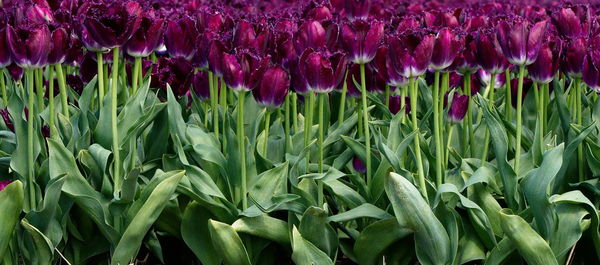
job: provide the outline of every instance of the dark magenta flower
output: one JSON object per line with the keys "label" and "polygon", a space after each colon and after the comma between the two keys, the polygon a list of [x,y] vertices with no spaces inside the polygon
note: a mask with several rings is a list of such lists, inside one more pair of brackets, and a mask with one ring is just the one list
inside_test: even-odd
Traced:
{"label": "dark magenta flower", "polygon": [[0,115],[2,118],[7,128],[8,129],[13,132],[14,132],[14,125],[12,121],[11,116],[8,110],[8,108],[3,108],[5,109],[0,109]]}
{"label": "dark magenta flower", "polygon": [[586,85],[588,85],[590,89],[591,89],[597,93],[599,93],[600,91],[600,72],[594,63],[592,57],[588,55],[585,60],[583,68],[582,77],[582,78]]}
{"label": "dark magenta flower", "polygon": [[128,55],[135,57],[148,57],[163,41],[163,35],[165,30],[164,21],[163,19],[158,17],[152,12],[146,12],[141,18],[140,27],[135,32],[125,45],[125,50]]}
{"label": "dark magenta flower", "polygon": [[1,191],[7,187],[7,186],[13,182],[12,180],[1,180],[0,183],[0,191]]}
{"label": "dark magenta flower", "polygon": [[288,92],[290,84],[290,78],[288,73],[280,66],[273,66],[266,70],[262,78],[258,87],[252,91],[253,96],[258,104],[264,107],[273,109],[282,105]]}
{"label": "dark magenta flower", "polygon": [[86,28],[82,26],[77,26],[78,30],[78,34],[79,38],[87,50],[93,52],[107,52],[109,49],[103,46],[99,43],[94,40]]}
{"label": "dark magenta flower", "polygon": [[573,8],[563,8],[556,12],[552,13],[552,21],[561,36],[570,39],[576,38],[583,37],[587,36],[590,30],[589,11],[583,6],[577,6]]}
{"label": "dark magenta flower", "polygon": [[[392,114],[396,115],[401,109],[401,96],[397,95],[394,95],[390,97],[390,102],[389,109]],[[409,114],[411,109],[410,104],[410,99],[409,97],[405,97],[405,114]]]}
{"label": "dark magenta flower", "polygon": [[463,40],[458,36],[454,32],[448,28],[445,28],[440,31],[436,37],[431,59],[431,63],[430,66],[435,70],[443,70],[451,66],[455,59],[462,50]]}
{"label": "dark magenta flower", "polygon": [[416,77],[424,74],[431,61],[435,38],[433,35],[416,32],[402,34],[398,37],[394,37],[390,39],[390,64],[387,68],[393,72],[389,76],[400,75],[407,77]]}
{"label": "dark magenta flower", "polygon": [[224,70],[223,59],[226,49],[223,40],[215,39],[210,42],[209,52],[207,57],[209,68],[214,74],[218,76],[222,76]]}
{"label": "dark magenta flower", "polygon": [[169,84],[175,96],[180,97],[184,96],[189,90],[191,83],[191,78],[193,74],[193,68],[190,62],[182,58],[170,58],[160,57],[156,65],[152,69],[151,87],[166,90],[167,84]]}
{"label": "dark magenta flower", "polygon": [[326,47],[326,31],[322,24],[315,20],[308,20],[300,26],[295,38],[295,42],[296,50],[301,53],[308,48],[316,50]]}
{"label": "dark magenta flower", "polygon": [[199,33],[196,28],[195,22],[188,16],[182,16],[184,17],[174,20],[168,22],[164,36],[165,45],[169,55],[174,58],[183,58],[190,61],[196,51],[196,39]]}
{"label": "dark magenta flower", "polygon": [[507,68],[508,64],[506,59],[503,54],[495,34],[489,30],[483,30],[478,33],[477,39],[477,49],[476,56],[478,63],[481,68],[487,72],[497,74],[503,72]]}
{"label": "dark magenta flower", "polygon": [[528,66],[529,77],[533,80],[539,83],[546,84],[552,81],[558,69],[562,51],[562,45],[560,39],[556,38],[549,38],[549,40],[542,44],[539,54],[535,62]]}
{"label": "dark magenta flower", "polygon": [[47,64],[48,55],[51,45],[51,34],[46,24],[20,24],[13,28],[10,24],[7,28],[7,42],[14,62],[21,67],[26,68],[36,68],[41,67]]}
{"label": "dark magenta flower", "polygon": [[[66,81],[67,85],[71,88],[79,95],[81,95],[82,92],[84,87],[84,83],[83,80],[80,75],[70,74],[66,76]],[[55,88],[58,88],[58,86],[55,86]],[[56,92],[55,95],[57,94]]]}
{"label": "dark magenta flower", "polygon": [[367,170],[365,165],[361,159],[357,156],[354,156],[353,160],[352,161],[353,169],[362,174],[365,174]]}
{"label": "dark magenta flower", "polygon": [[141,19],[140,15],[142,11],[141,7],[137,2],[131,1],[126,2],[114,1],[113,2],[97,3],[86,3],[80,9],[79,14],[83,16],[82,21],[83,25],[89,34],[90,38],[104,48],[111,48],[121,46],[127,42],[139,27]]}
{"label": "dark magenta flower", "polygon": [[59,64],[64,62],[68,51],[68,47],[70,43],[70,38],[67,32],[64,28],[60,27],[52,31],[51,38],[51,46],[49,54],[47,59],[49,64]]}
{"label": "dark magenta flower", "polygon": [[[345,81],[347,86],[347,96],[356,98],[361,96],[361,91],[356,84],[360,84],[361,80],[360,73],[360,65],[356,64],[351,64],[348,68],[348,73]],[[365,83],[367,87],[367,91],[372,92],[382,92],[385,88],[385,81],[378,79],[378,75],[370,68],[372,67],[365,67]],[[381,81],[381,83],[378,82]]]}
{"label": "dark magenta flower", "polygon": [[374,59],[370,65],[375,71],[378,79],[384,80],[387,84],[393,87],[401,87],[405,86],[408,82],[407,78],[403,76],[398,74],[394,71],[390,71],[389,49],[387,46],[382,45],[378,49],[376,55]]}
{"label": "dark magenta flower", "polygon": [[346,24],[342,27],[341,33],[342,41],[349,55],[349,60],[357,64],[365,64],[370,62],[375,57],[377,49],[382,41],[384,36],[384,24],[377,21],[368,22],[363,20],[357,20],[351,23]]}
{"label": "dark magenta flower", "polygon": [[300,59],[299,66],[300,70],[304,77],[309,90],[319,93],[328,93],[337,87],[341,82],[345,73],[347,63],[346,56],[340,53],[318,52],[308,48],[302,55]]}
{"label": "dark magenta flower", "polygon": [[[477,76],[478,78],[484,86],[489,86],[491,81],[491,76],[492,74],[482,69],[481,69],[477,71]],[[501,72],[502,73],[495,74],[494,83],[494,88],[498,89],[505,85],[506,80],[506,76],[505,73]]]}
{"label": "dark magenta flower", "polygon": [[258,23],[253,23],[249,21],[245,20],[241,20],[234,29],[233,34],[233,38],[232,42],[234,47],[238,49],[248,49],[257,52],[263,52],[267,50],[270,43],[269,42],[271,36],[271,32],[265,25]]}
{"label": "dark magenta flower", "polygon": [[473,34],[468,34],[464,39],[464,49],[458,55],[455,59],[453,65],[449,68],[455,69],[462,74],[466,74],[475,72],[479,67],[479,66],[476,54],[477,52],[477,43],[473,37]]}
{"label": "dark magenta flower", "polygon": [[460,123],[464,118],[466,114],[467,110],[469,97],[465,95],[463,95],[456,93],[453,97],[452,102],[450,108],[448,112],[448,120],[452,123],[457,124],[455,123]]}
{"label": "dark magenta flower", "polygon": [[226,53],[223,53],[222,64],[223,77],[228,87],[237,91],[248,91],[254,89],[259,83],[269,63],[270,59],[269,57],[260,58],[259,56],[255,55],[248,51],[243,50],[237,52],[235,55]]}
{"label": "dark magenta flower", "polygon": [[1,68],[5,67],[11,63],[11,56],[8,44],[6,40],[6,27],[2,27],[4,28],[0,28],[0,68]]}
{"label": "dark magenta flower", "polygon": [[530,26],[529,21],[515,20],[509,23],[505,20],[501,20],[498,25],[497,39],[507,60],[511,63],[517,65],[528,65],[534,62],[538,55],[547,26],[547,21],[540,21]]}
{"label": "dark magenta flower", "polygon": [[430,12],[425,12],[424,18],[425,24],[429,27],[435,28],[454,27],[458,27],[459,23],[457,18],[454,14],[454,12],[434,11]]}
{"label": "dark magenta flower", "polygon": [[363,19],[367,19],[369,16],[370,7],[371,3],[371,0],[345,0],[344,6],[344,10],[346,15],[350,20]]}
{"label": "dark magenta flower", "polygon": [[587,43],[585,39],[581,38],[577,38],[568,41],[565,46],[563,52],[563,59],[560,66],[562,71],[568,75],[575,77],[581,77],[583,69],[583,65],[585,61],[585,57],[587,52]]}
{"label": "dark magenta flower", "polygon": [[[518,78],[514,78],[510,81],[511,83],[511,95],[512,99],[511,101],[513,108],[516,108],[517,104],[518,81]],[[522,97],[524,99],[531,88],[532,88],[533,84],[532,80],[528,78],[524,78],[523,82]],[[523,100],[522,105],[526,102]]]}
{"label": "dark magenta flower", "polygon": [[192,84],[195,94],[201,99],[206,100],[210,98],[210,81],[206,72],[202,71],[198,71],[193,77]]}
{"label": "dark magenta flower", "polygon": [[6,68],[8,71],[13,81],[17,81],[21,80],[24,74],[24,70],[15,63],[14,62],[9,65]]}

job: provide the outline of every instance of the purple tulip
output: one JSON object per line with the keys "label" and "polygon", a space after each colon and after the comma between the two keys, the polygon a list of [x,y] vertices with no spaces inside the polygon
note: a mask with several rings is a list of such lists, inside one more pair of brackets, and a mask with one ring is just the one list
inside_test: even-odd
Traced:
{"label": "purple tulip", "polygon": [[223,55],[225,54],[226,48],[222,40],[216,39],[211,41],[208,55],[207,59],[208,59],[209,68],[214,74],[218,76],[222,76],[224,71],[223,67]]}
{"label": "purple tulip", "polygon": [[302,55],[299,62],[299,70],[303,73],[308,89],[320,93],[328,93],[337,87],[343,79],[347,64],[345,55],[338,53],[318,52],[308,49]]}
{"label": "purple tulip", "polygon": [[363,19],[367,19],[369,17],[369,13],[371,4],[371,0],[345,0],[344,5],[344,10],[347,17],[351,20]]}
{"label": "purple tulip", "polygon": [[1,68],[5,67],[11,63],[11,56],[8,44],[6,40],[6,27],[2,27],[4,28],[0,28],[0,68]]}
{"label": "purple tulip", "polygon": [[14,125],[11,118],[8,108],[3,108],[5,109],[0,109],[0,115],[2,118],[7,128],[12,132],[14,132]]}
{"label": "purple tulip", "polygon": [[[568,39],[578,38],[587,36],[590,30],[589,10],[581,10],[578,15],[573,8],[563,8],[556,12],[552,16],[552,22],[556,27],[560,35]],[[578,6],[581,8],[584,6]]]}
{"label": "purple tulip", "polygon": [[142,10],[139,4],[133,1],[125,2],[116,1],[108,3],[87,3],[82,6],[79,11],[83,18],[83,25],[89,34],[90,38],[102,47],[107,48],[111,48],[121,46],[126,43],[140,26],[141,17],[140,17]]}
{"label": "purple tulip", "polygon": [[536,23],[530,27],[528,21],[524,21],[516,20],[509,23],[504,20],[498,24],[497,38],[504,55],[510,63],[517,65],[528,65],[534,62],[538,55],[546,28],[547,28],[547,21],[541,21]]}
{"label": "purple tulip", "polygon": [[67,49],[65,55],[64,63],[68,65],[76,67],[80,67],[81,64],[84,56],[84,51],[82,42],[77,38],[75,36],[71,36],[67,45]]}
{"label": "purple tulip", "polygon": [[257,36],[256,32],[252,23],[246,20],[242,20],[238,22],[236,27],[234,30],[233,46],[248,49],[257,49],[256,42]]}
{"label": "purple tulip", "polygon": [[189,90],[191,83],[191,77],[193,73],[193,68],[190,62],[182,58],[169,58],[161,57],[153,68],[151,82],[151,87],[166,90],[167,84],[169,84],[175,96],[180,97],[184,96]]}
{"label": "purple tulip", "polygon": [[[477,71],[477,76],[481,82],[485,86],[489,86],[491,81],[491,73],[488,72],[484,70],[481,69]],[[498,89],[505,85],[506,79],[506,75],[503,73],[497,73],[499,74],[495,74],[494,83],[494,88]]]}
{"label": "purple tulip", "polygon": [[62,27],[54,30],[51,35],[51,47],[50,51],[48,55],[48,64],[60,64],[64,62],[66,57],[66,52],[68,51],[68,47],[70,39],[66,30]]}
{"label": "purple tulip", "polygon": [[533,80],[539,83],[546,84],[551,82],[557,72],[561,56],[562,50],[562,45],[560,39],[556,38],[551,38],[541,46],[539,54],[535,62],[528,66],[529,77]]}
{"label": "purple tulip", "polygon": [[[518,78],[515,78],[510,81],[511,83],[511,95],[512,99],[511,101],[513,108],[516,108],[517,104],[518,80],[519,82]],[[533,84],[532,80],[528,78],[524,78],[523,82],[522,95],[523,100],[531,88],[532,88]],[[524,100],[523,101],[522,105],[523,103],[524,105]]]}
{"label": "purple tulip", "polygon": [[223,69],[223,76],[226,84],[231,88],[237,91],[249,91],[254,89],[258,85],[261,78],[269,63],[270,57],[260,58],[259,56],[255,55],[248,51],[238,51],[235,55],[223,53],[222,63]]}
{"label": "purple tulip", "polygon": [[[389,109],[391,113],[395,115],[400,111],[401,107],[401,96],[395,95],[394,95],[390,97],[390,102]],[[405,114],[409,114],[411,109],[410,104],[410,99],[409,97],[405,97]]]}
{"label": "purple tulip", "polygon": [[481,68],[487,72],[495,74],[502,73],[507,67],[508,62],[504,56],[495,35],[492,31],[488,30],[483,30],[478,33],[477,39],[477,48],[476,57]]}
{"label": "purple tulip", "polygon": [[1,191],[7,187],[7,186],[13,182],[12,180],[1,180],[0,183],[0,191]]}
{"label": "purple tulip", "polygon": [[135,57],[147,57],[162,43],[164,31],[165,31],[164,20],[155,16],[153,12],[148,12],[142,16],[139,28],[127,42],[125,45],[125,50],[128,55]]}
{"label": "purple tulip", "polygon": [[356,64],[365,64],[374,59],[377,50],[384,36],[384,24],[380,22],[376,21],[369,22],[361,20],[357,20],[349,24],[345,24],[342,28],[341,33],[342,41],[349,55],[349,59]]}
{"label": "purple tulip", "polygon": [[[347,86],[347,95],[350,97],[356,98],[361,96],[361,90],[355,85],[360,82],[360,65],[356,64],[351,64],[348,68],[348,74],[345,81]],[[365,67],[365,82],[368,92],[380,92],[384,90],[385,86],[385,82],[382,78],[378,80],[378,75],[369,67]],[[377,82],[381,80],[381,84]]]}
{"label": "purple tulip", "polygon": [[206,72],[202,71],[198,71],[193,77],[192,84],[195,94],[201,99],[206,100],[210,98],[210,84],[209,86],[210,81]]}
{"label": "purple tulip", "polygon": [[403,34],[390,40],[390,64],[388,69],[392,70],[394,74],[390,74],[390,76],[397,75],[401,75],[408,78],[411,77],[417,77],[425,73],[429,64],[430,64],[435,40],[434,36],[430,34],[427,34],[416,32]]}
{"label": "purple tulip", "polygon": [[[83,92],[84,84],[84,83],[80,75],[70,74],[66,76],[66,81],[67,85],[71,88],[79,95]],[[58,86],[55,86],[55,88],[58,88]]]}
{"label": "purple tulip", "polygon": [[6,68],[8,71],[13,81],[17,81],[21,80],[24,74],[24,70],[15,63],[14,62],[9,65]]}
{"label": "purple tulip", "polygon": [[375,58],[371,63],[372,68],[377,72],[377,78],[384,80],[387,84],[393,87],[401,87],[405,86],[408,82],[407,78],[403,76],[398,74],[394,71],[390,71],[389,48],[386,46],[380,46],[377,51]]}
{"label": "purple tulip", "polygon": [[326,46],[326,30],[320,22],[314,20],[310,20],[302,24],[297,33],[297,35],[295,38],[295,42],[296,50],[301,53],[308,48],[315,50],[321,49]]}
{"label": "purple tulip", "polygon": [[457,94],[455,94],[452,100],[452,103],[448,112],[448,120],[452,123],[457,124],[455,123],[460,123],[464,118],[466,114],[467,110],[469,97],[465,95]]}
{"label": "purple tulip", "polygon": [[266,70],[258,87],[252,91],[253,96],[258,104],[264,107],[273,109],[282,105],[288,92],[290,84],[290,78],[288,73],[280,66],[274,66]]}
{"label": "purple tulip", "polygon": [[436,38],[431,59],[430,67],[437,71],[446,69],[450,66],[461,51],[463,42],[454,32],[447,28],[443,28],[438,34]]}
{"label": "purple tulip", "polygon": [[49,49],[51,46],[51,34],[47,26],[43,24],[34,25],[32,24],[21,24],[13,28],[10,24],[7,28],[7,42],[14,62],[21,67],[26,68],[38,68],[47,64]]}
{"label": "purple tulip", "polygon": [[90,34],[86,28],[82,26],[78,26],[78,34],[79,38],[87,50],[93,52],[107,52],[109,49],[103,46],[92,38]]}
{"label": "purple tulip", "polygon": [[425,24],[429,27],[435,28],[454,27],[458,27],[459,25],[457,17],[455,16],[453,12],[446,12],[436,11],[434,12],[426,12],[424,18]]}
{"label": "purple tulip", "polygon": [[364,163],[359,157],[355,156],[354,157],[352,161],[352,165],[354,169],[355,170],[360,173],[363,174],[365,174],[367,170],[365,165]]}
{"label": "purple tulip", "polygon": [[575,77],[581,77],[583,69],[587,47],[587,43],[585,39],[581,38],[569,40],[566,44],[563,55],[563,60],[561,64],[561,70],[568,75]]}
{"label": "purple tulip", "polygon": [[583,68],[582,78],[584,82],[588,85],[590,89],[594,90],[596,93],[600,93],[600,72],[593,62],[592,57],[588,55],[585,60]]}
{"label": "purple tulip", "polygon": [[195,41],[198,34],[195,23],[189,16],[184,16],[181,18],[176,20],[172,20],[168,22],[164,36],[165,45],[168,53],[172,58],[183,58],[190,61],[196,51]]}
{"label": "purple tulip", "polygon": [[476,71],[479,67],[479,66],[476,54],[477,50],[477,43],[471,33],[464,38],[464,49],[458,55],[455,59],[453,65],[449,68],[456,69],[459,73],[464,74],[472,73]]}

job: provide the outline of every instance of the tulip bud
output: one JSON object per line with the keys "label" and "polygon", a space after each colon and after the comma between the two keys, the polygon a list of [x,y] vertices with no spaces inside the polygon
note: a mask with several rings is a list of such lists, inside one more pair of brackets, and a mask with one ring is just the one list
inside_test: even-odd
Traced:
{"label": "tulip bud", "polygon": [[443,28],[438,34],[436,38],[432,54],[430,67],[436,70],[443,70],[449,67],[453,62],[456,57],[460,52],[462,48],[463,41],[457,36],[448,28]]}
{"label": "tulip bud", "polygon": [[460,123],[464,118],[466,114],[467,110],[469,97],[465,95],[457,94],[455,94],[452,100],[452,103],[448,112],[448,120],[452,123],[457,124],[455,123]]}
{"label": "tulip bud", "polygon": [[534,62],[538,55],[540,48],[543,36],[546,30],[547,25],[547,21],[540,21],[530,27],[528,21],[514,21],[510,24],[503,20],[498,24],[497,38],[504,55],[510,63],[517,65],[528,65]]}
{"label": "tulip bud", "polygon": [[7,129],[8,129],[12,132],[14,132],[14,125],[11,118],[8,108],[3,108],[5,109],[0,109],[0,115],[2,118]]}
{"label": "tulip bud", "polygon": [[365,174],[367,170],[365,165],[361,159],[359,157],[355,156],[354,157],[352,161],[353,169],[362,174]]}
{"label": "tulip bud", "polygon": [[194,21],[189,16],[185,16],[177,20],[169,21],[167,25],[164,40],[167,51],[172,58],[183,58],[187,60],[191,59],[196,51],[196,47],[195,42],[198,35]]}
{"label": "tulip bud", "polygon": [[278,107],[282,105],[288,92],[290,84],[290,79],[289,75],[282,67],[278,66],[274,66],[266,70],[263,76],[259,85],[256,89],[252,90],[253,95],[255,99],[258,104],[264,107],[273,109]]}
{"label": "tulip bud", "polygon": [[[411,77],[417,77],[425,73],[431,61],[435,38],[430,34],[425,34],[417,32],[403,34],[390,40],[390,64],[392,67],[388,68],[394,70],[396,75],[401,75],[408,78]],[[390,74],[391,77],[394,74]]]}
{"label": "tulip bud", "polygon": [[369,22],[361,20],[357,20],[350,24],[345,24],[342,28],[341,35],[343,43],[349,55],[349,59],[356,64],[365,64],[374,59],[378,47],[383,39],[384,33],[384,24],[380,22],[376,21]]}
{"label": "tulip bud", "polygon": [[363,19],[367,19],[369,16],[370,7],[371,3],[371,0],[345,0],[344,10],[347,17],[351,20]]}
{"label": "tulip bud", "polygon": [[491,31],[487,30],[483,30],[478,33],[477,39],[477,48],[476,57],[481,68],[487,72],[495,74],[502,73],[506,68],[508,63],[499,45],[495,35]]}
{"label": "tulip bud", "polygon": [[26,68],[38,68],[46,65],[51,44],[50,40],[51,36],[50,32],[47,26],[42,24],[37,25],[17,25],[15,29],[9,24],[7,28],[7,42],[14,62],[21,67]]}

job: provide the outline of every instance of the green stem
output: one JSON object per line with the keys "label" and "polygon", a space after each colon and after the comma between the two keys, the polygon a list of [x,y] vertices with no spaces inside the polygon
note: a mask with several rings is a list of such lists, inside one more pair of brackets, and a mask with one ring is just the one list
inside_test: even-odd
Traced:
{"label": "green stem", "polygon": [[505,100],[505,113],[506,117],[508,120],[512,120],[512,97],[511,84],[510,80],[511,80],[510,74],[510,70],[508,68],[505,72],[506,81],[505,84],[505,89],[506,93]]}
{"label": "green stem", "polygon": [[[495,80],[496,74],[491,74],[489,86],[489,92],[488,107],[491,109],[494,105],[495,84]],[[489,128],[486,127],[483,152],[481,158],[481,163],[482,167],[485,162],[486,162],[489,149],[490,133]]]}
{"label": "green stem", "polygon": [[471,88],[471,73],[467,73],[469,74],[466,74],[465,79],[467,84],[466,88],[466,92],[468,97],[467,114],[467,127],[468,131],[469,139],[468,145],[470,149],[469,151],[472,158],[475,154],[475,153],[472,146],[475,142],[474,138],[473,119],[472,111],[473,107],[472,93]]}
{"label": "green stem", "polygon": [[290,124],[290,94],[287,94],[285,98],[285,113],[284,122],[285,142],[285,152],[287,153],[291,152],[291,145]]}
{"label": "green stem", "polygon": [[[319,173],[323,173],[324,149],[323,151],[324,131],[325,124],[324,119],[324,106],[327,94],[323,93],[319,93],[319,134],[318,138],[319,152],[319,162],[318,167]],[[318,206],[322,206],[324,202],[323,186],[323,182],[320,180],[318,180]]]}
{"label": "green stem", "polygon": [[297,94],[294,92],[292,92],[292,122],[294,134],[298,132],[298,117],[297,98]]}
{"label": "green stem", "polygon": [[269,133],[270,121],[271,113],[270,109],[267,108],[266,110],[264,123],[265,139],[263,150],[265,160],[268,156],[268,143]]}
{"label": "green stem", "polygon": [[454,126],[452,125],[451,124],[448,131],[448,135],[447,137],[445,153],[444,158],[445,159],[444,164],[447,169],[449,158],[449,152],[451,145],[451,141],[453,133]]}
{"label": "green stem", "polygon": [[36,86],[37,94],[38,108],[36,109],[38,113],[41,113],[44,109],[45,108],[44,103],[44,97],[43,76],[43,68],[39,68],[34,70],[34,72],[36,76]]}
{"label": "green stem", "polygon": [[361,63],[360,67],[361,81],[362,94],[361,92],[362,104],[363,121],[365,141],[366,153],[366,166],[367,170],[366,172],[367,186],[369,186],[371,179],[371,149],[370,142],[369,121],[369,117],[367,99],[367,95],[368,91],[366,85],[365,69],[365,65]]}
{"label": "green stem", "polygon": [[111,94],[111,118],[112,136],[113,144],[114,166],[114,194],[118,195],[121,190],[122,180],[121,176],[120,153],[119,137],[118,133],[117,120],[118,87],[119,53],[119,47],[115,47],[113,50],[113,56]]}
{"label": "green stem", "polygon": [[344,119],[345,107],[347,91],[347,84],[346,80],[347,80],[348,71],[347,70],[345,76],[344,81],[342,86],[342,90],[340,100],[338,115],[338,127],[341,127],[343,123]]}
{"label": "green stem", "polygon": [[34,186],[35,180],[34,157],[33,153],[34,125],[35,121],[34,110],[34,103],[35,105],[34,96],[35,98],[34,89],[34,69],[26,69],[27,80],[28,104],[28,120],[27,124],[28,126],[27,137],[28,139],[27,144],[28,178],[30,209],[35,209],[35,191]]}
{"label": "green stem", "polygon": [[[315,101],[314,93],[312,92],[308,92],[307,97],[308,102],[307,111],[307,119],[305,120],[306,128],[305,134],[306,140],[306,146],[308,146],[308,141],[310,143],[313,124],[313,117]],[[309,172],[310,160],[310,150],[306,155],[306,170],[307,174]]]}
{"label": "green stem", "polygon": [[516,137],[514,166],[514,170],[518,177],[519,173],[520,159],[521,149],[522,127],[522,104],[523,98],[522,94],[523,86],[523,81],[525,73],[525,68],[522,64],[519,69],[518,86],[517,92],[516,113],[517,117],[516,118],[517,122],[516,127]]}
{"label": "green stem", "polygon": [[238,145],[240,154],[241,172],[241,188],[242,210],[245,210],[248,206],[246,193],[247,189],[246,168],[246,160],[244,128],[244,111],[245,91],[241,90],[238,96],[238,108],[237,127]]}
{"label": "green stem", "polygon": [[223,113],[222,123],[223,139],[223,150],[226,150],[227,146],[227,139],[225,133],[226,124],[227,120],[227,100],[228,90],[223,78],[221,78],[220,102]]}
{"label": "green stem", "polygon": [[[98,75],[97,73],[99,103],[100,109],[103,105],[103,103],[105,91],[104,80],[105,82],[104,73],[103,60],[103,56],[101,52],[97,52],[97,67]],[[59,70],[57,65],[57,74]],[[63,92],[61,89],[61,93]]]}
{"label": "green stem", "polygon": [[218,102],[219,98],[218,93],[219,95],[218,77],[214,75],[213,76],[213,87],[211,93],[211,104],[213,123],[213,128],[216,138],[219,139],[219,107]]}
{"label": "green stem", "polygon": [[[66,87],[65,74],[64,76],[62,65],[58,64],[56,66],[55,64],[57,78],[59,87],[59,89],[61,96],[61,102],[63,115],[68,119],[70,118],[69,110],[68,105],[68,93]],[[96,78],[99,80],[102,78]]]}
{"label": "green stem", "polygon": [[138,79],[139,73],[141,66],[141,57],[135,57],[134,66],[134,68],[132,74],[132,95],[136,93],[138,88]]}
{"label": "green stem", "polygon": [[416,81],[413,76],[409,78],[410,94],[411,114],[413,130],[418,132],[414,139],[415,150],[417,167],[418,169],[418,175],[419,187],[424,198],[428,198],[424,172],[422,161],[420,145],[420,135],[417,117],[418,105],[418,98]]}
{"label": "green stem", "polygon": [[54,94],[54,69],[50,65],[49,70],[49,79],[48,77],[49,83],[49,98],[48,96],[49,104],[49,121],[50,133],[51,137],[55,136],[55,130],[56,132],[55,123],[55,115]]}
{"label": "green stem", "polygon": [[[575,78],[575,100],[577,120],[577,125],[583,125],[582,104],[582,97],[583,93],[580,80],[579,78]],[[584,168],[583,148],[583,144],[578,144],[578,168],[579,180],[580,182],[585,181]]]}
{"label": "green stem", "polygon": [[432,96],[433,111],[433,115],[434,123],[433,122],[434,130],[434,136],[436,157],[435,161],[436,171],[436,186],[440,186],[442,183],[442,169],[443,157],[442,153],[443,149],[441,140],[440,129],[441,124],[440,121],[440,96],[440,72],[435,70],[434,79],[434,84]]}
{"label": "green stem", "polygon": [[4,69],[1,69],[0,72],[0,87],[2,95],[3,102],[3,106],[6,107],[8,106],[8,97],[7,93],[5,80]]}
{"label": "green stem", "polygon": [[385,105],[387,109],[389,109],[390,101],[390,88],[388,84],[386,84],[385,87],[384,98],[385,96]]}
{"label": "green stem", "polygon": [[406,110],[407,104],[406,106],[407,89],[410,89],[405,86],[404,86],[400,88],[401,93],[400,102],[400,111],[402,111],[402,123],[406,123],[407,116],[406,114]]}

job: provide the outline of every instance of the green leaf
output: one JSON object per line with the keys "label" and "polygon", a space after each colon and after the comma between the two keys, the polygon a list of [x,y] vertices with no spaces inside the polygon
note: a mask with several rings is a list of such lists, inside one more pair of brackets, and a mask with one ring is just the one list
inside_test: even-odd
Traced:
{"label": "green leaf", "polygon": [[335,231],[327,222],[327,212],[320,208],[312,206],[307,209],[302,217],[298,229],[304,239],[309,241],[321,250],[329,255],[329,257],[334,258],[339,244],[337,235]]}
{"label": "green leaf", "polygon": [[274,168],[264,172],[257,176],[256,181],[250,184],[249,194],[258,202],[268,201],[274,196],[284,194],[286,190],[287,181],[288,177],[288,162],[286,162]]}
{"label": "green leaf", "polygon": [[183,170],[166,179],[159,184],[152,192],[152,193],[144,203],[143,207],[139,210],[131,222],[127,227],[114,252],[111,263],[114,265],[122,264],[126,264],[135,258],[138,251],[142,243],[143,238],[159,216],[166,205],[166,203],[173,194],[179,182],[185,173]]}
{"label": "green leaf", "polygon": [[215,250],[212,244],[212,241],[208,227],[208,221],[211,217],[209,212],[196,202],[191,202],[186,208],[183,215],[181,223],[181,233],[183,240],[201,262],[206,265],[217,265],[221,264],[221,259],[216,255],[214,255]]}
{"label": "green leaf", "polygon": [[434,214],[430,207],[413,184],[401,176],[395,173],[390,173],[385,188],[386,193],[392,205],[399,224],[414,231],[417,256],[420,262],[425,265],[434,265],[451,264],[452,261],[449,237],[444,227]]}
{"label": "green leaf", "polygon": [[311,243],[303,238],[298,230],[294,226],[292,230],[292,249],[293,247],[292,259],[296,265],[332,265],[334,264],[327,254],[322,251]]}
{"label": "green leaf", "polygon": [[52,244],[48,238],[44,236],[42,232],[41,232],[35,227],[30,224],[26,219],[22,219],[21,224],[32,238],[35,249],[34,253],[35,257],[32,258],[34,262],[31,263],[36,264],[43,265],[47,264],[51,264],[53,259],[54,247],[53,249]]}
{"label": "green leaf", "polygon": [[229,265],[250,265],[251,263],[245,247],[243,244],[241,239],[235,230],[230,225],[209,219],[208,225],[214,248],[219,256],[224,260],[224,264]]}
{"label": "green leaf", "polygon": [[0,257],[3,257],[11,239],[12,235],[15,230],[16,225],[19,220],[19,216],[23,208],[23,204],[24,198],[22,181],[16,180],[0,191],[0,213]]}
{"label": "green leaf", "polygon": [[327,219],[331,222],[344,222],[366,217],[378,219],[385,219],[393,217],[393,216],[389,214],[385,211],[371,204],[366,203],[347,211],[339,213],[336,215],[331,216]]}
{"label": "green leaf", "polygon": [[378,257],[380,257],[385,250],[394,243],[413,233],[411,229],[401,227],[396,218],[387,218],[389,219],[384,219],[371,224],[362,231],[356,241],[354,247],[354,252],[358,260],[359,264],[366,265],[377,264]]}
{"label": "green leaf", "polygon": [[549,245],[525,220],[518,216],[510,214],[509,211],[502,210],[500,214],[502,222],[502,228],[507,236],[509,238],[523,258],[531,265],[559,265]]}
{"label": "green leaf", "polygon": [[286,247],[288,247],[290,243],[288,228],[288,224],[284,221],[274,218],[265,214],[260,216],[254,217],[245,217],[237,220],[231,225],[236,232],[240,233],[244,233],[274,241]]}

